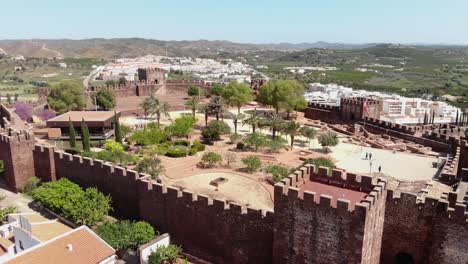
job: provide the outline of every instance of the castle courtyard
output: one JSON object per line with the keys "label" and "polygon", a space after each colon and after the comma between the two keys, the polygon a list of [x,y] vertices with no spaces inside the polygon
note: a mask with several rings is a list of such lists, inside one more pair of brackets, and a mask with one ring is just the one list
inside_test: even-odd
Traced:
{"label": "castle courtyard", "polygon": [[[379,149],[351,144],[343,142],[332,148],[330,155],[337,160],[336,166],[353,173],[360,174],[378,173],[379,166],[381,166],[381,174],[395,178],[402,181],[412,181],[429,180],[437,173],[437,168],[432,166],[432,162],[438,162],[438,158],[433,156],[426,156],[402,152],[395,152],[388,150]],[[367,152],[372,154],[371,160],[365,158]]]}

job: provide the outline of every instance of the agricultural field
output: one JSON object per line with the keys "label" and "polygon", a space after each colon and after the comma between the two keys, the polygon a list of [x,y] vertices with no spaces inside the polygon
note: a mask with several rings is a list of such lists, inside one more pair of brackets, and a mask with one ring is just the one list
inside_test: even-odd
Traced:
{"label": "agricultural field", "polygon": [[55,82],[66,80],[72,80],[81,83],[86,76],[91,72],[93,65],[105,64],[105,61],[100,59],[79,59],[71,58],[59,59],[37,58],[11,59],[13,58],[0,58],[0,96],[2,101],[7,100],[7,94],[13,101],[16,96],[18,101],[29,101],[37,99],[37,89],[41,87],[49,87]]}
{"label": "agricultural field", "polygon": [[[255,65],[268,65],[268,69],[261,69],[261,71],[273,78],[295,79],[305,86],[312,82],[331,83],[337,83],[359,89],[396,93],[406,96],[438,99],[444,95],[450,95],[456,98],[449,103],[468,109],[468,49],[464,47],[418,47],[384,44],[360,49],[339,50],[325,49],[312,49],[294,52],[284,52],[273,57],[267,58],[257,54],[246,59]],[[337,71],[307,71],[303,74],[291,73],[283,68],[289,66],[329,66],[338,67]],[[358,68],[365,68],[366,72],[357,71]]]}

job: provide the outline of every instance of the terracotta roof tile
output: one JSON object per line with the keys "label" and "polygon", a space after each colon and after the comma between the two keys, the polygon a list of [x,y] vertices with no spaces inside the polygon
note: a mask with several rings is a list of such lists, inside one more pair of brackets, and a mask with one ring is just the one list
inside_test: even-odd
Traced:
{"label": "terracotta roof tile", "polygon": [[[102,240],[88,228],[86,226],[82,226],[67,233],[57,238],[41,244],[17,255],[18,256],[5,263],[14,264],[52,264],[56,263],[79,264],[94,264],[104,260],[114,255],[116,251]],[[67,248],[68,244],[72,246],[72,251]]]}

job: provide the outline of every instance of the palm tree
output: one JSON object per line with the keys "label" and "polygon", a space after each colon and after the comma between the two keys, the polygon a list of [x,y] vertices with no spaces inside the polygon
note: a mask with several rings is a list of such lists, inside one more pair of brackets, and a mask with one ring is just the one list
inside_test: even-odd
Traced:
{"label": "palm tree", "polygon": [[275,139],[276,135],[276,132],[280,130],[284,124],[285,122],[280,115],[279,115],[275,113],[273,114],[268,116],[265,120],[265,125],[269,127],[272,131],[272,139]]}
{"label": "palm tree", "polygon": [[152,113],[154,108],[155,100],[157,100],[152,94],[150,97],[146,97],[139,105],[143,109],[145,117],[147,117]]}
{"label": "palm tree", "polygon": [[255,133],[256,129],[260,124],[262,120],[261,115],[257,113],[257,112],[256,108],[253,113],[249,115],[250,116],[243,120],[243,124],[245,125],[246,124],[251,126],[253,131],[251,132]]}
{"label": "palm tree", "polygon": [[318,138],[319,143],[321,144],[325,152],[326,152],[326,148],[329,146],[336,146],[339,142],[338,138],[336,133],[332,132],[325,132],[321,134],[320,134]]}
{"label": "palm tree", "polygon": [[159,126],[160,124],[160,119],[162,115],[165,115],[167,117],[169,117],[170,106],[169,105],[167,102],[160,101],[160,100],[156,98],[155,104],[154,106],[153,113],[156,114],[157,122]]}
{"label": "palm tree", "polygon": [[224,111],[224,104],[223,99],[219,96],[215,96],[211,98],[209,104],[208,102],[209,113],[215,115],[217,120],[219,120],[220,115],[222,115]]}
{"label": "palm tree", "polygon": [[192,114],[195,119],[195,115],[196,111],[197,110],[200,103],[200,101],[198,97],[196,96],[192,96],[186,101],[185,106],[191,109],[192,110]]}
{"label": "palm tree", "polygon": [[291,121],[286,123],[283,129],[284,133],[290,136],[291,142],[291,147],[293,147],[294,143],[294,137],[301,134],[301,128],[300,124],[293,121]]}
{"label": "palm tree", "polygon": [[301,134],[308,139],[309,143],[309,147],[310,149],[310,144],[311,140],[315,138],[317,133],[315,129],[310,127],[305,127],[305,126],[301,128]]}
{"label": "palm tree", "polygon": [[209,114],[210,113],[209,108],[207,104],[200,104],[198,108],[200,112],[204,114],[205,120],[205,126],[207,126]]}

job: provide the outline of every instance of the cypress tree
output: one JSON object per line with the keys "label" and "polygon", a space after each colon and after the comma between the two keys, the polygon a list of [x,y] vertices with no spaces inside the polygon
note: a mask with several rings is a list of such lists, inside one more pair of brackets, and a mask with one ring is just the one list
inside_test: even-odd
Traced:
{"label": "cypress tree", "polygon": [[70,117],[69,122],[69,142],[70,148],[76,148],[76,132]]}
{"label": "cypress tree", "polygon": [[114,117],[115,135],[115,141],[121,144],[123,144],[123,138],[121,128],[119,121],[119,119],[116,112],[114,110]]}
{"label": "cypress tree", "polygon": [[457,109],[456,118],[455,124],[458,125],[459,121],[459,112]]}
{"label": "cypress tree", "polygon": [[90,151],[90,137],[89,130],[85,122],[84,118],[83,117],[81,124],[82,135],[82,139],[83,151]]}
{"label": "cypress tree", "polygon": [[423,125],[426,125],[427,123],[427,112],[425,112],[423,121]]}

